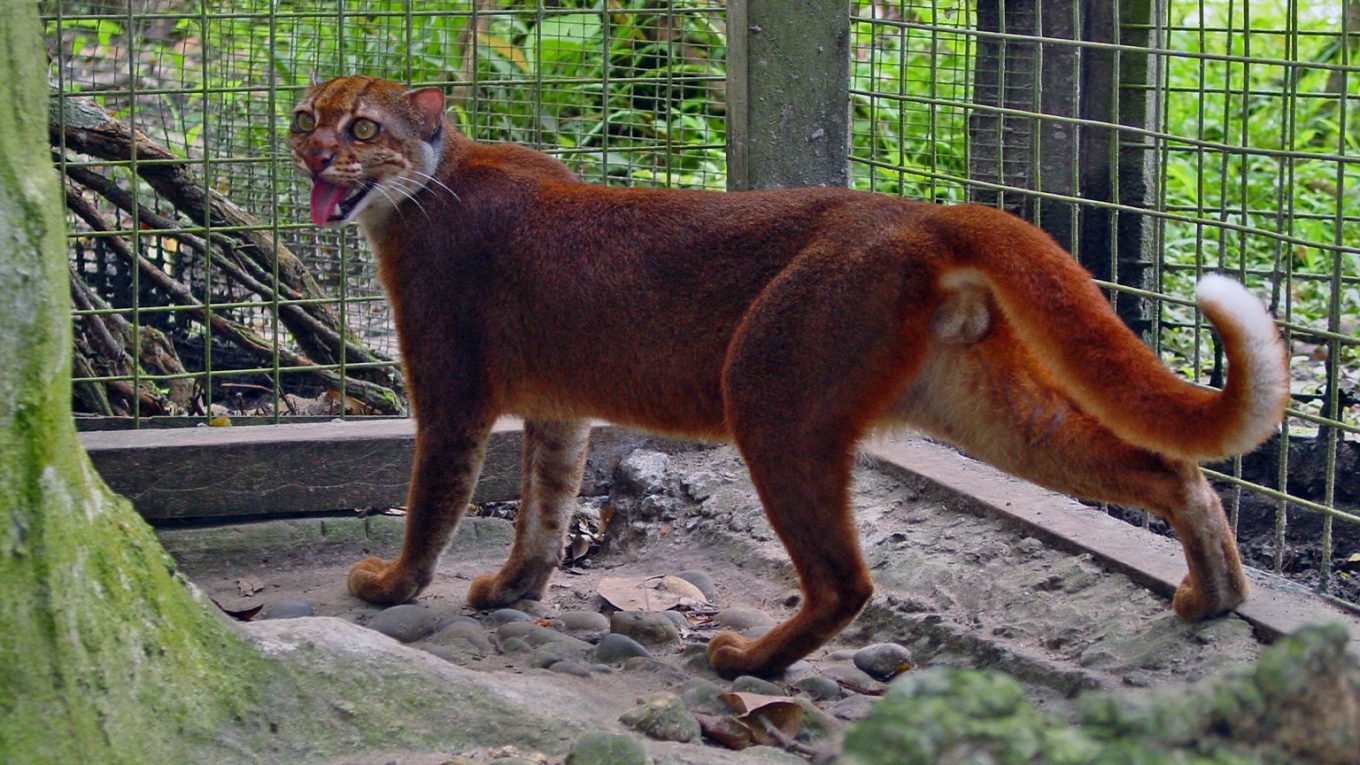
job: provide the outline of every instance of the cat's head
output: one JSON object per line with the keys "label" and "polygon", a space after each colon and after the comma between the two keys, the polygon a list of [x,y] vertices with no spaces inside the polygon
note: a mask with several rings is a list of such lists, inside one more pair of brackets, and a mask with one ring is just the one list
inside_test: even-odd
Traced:
{"label": "cat's head", "polygon": [[370,224],[378,221],[430,183],[439,160],[443,128],[444,96],[438,88],[405,89],[400,84],[368,77],[344,77],[320,83],[308,89],[294,109],[288,138],[296,169],[314,183],[310,197],[311,220],[317,225],[339,226],[357,219]]}

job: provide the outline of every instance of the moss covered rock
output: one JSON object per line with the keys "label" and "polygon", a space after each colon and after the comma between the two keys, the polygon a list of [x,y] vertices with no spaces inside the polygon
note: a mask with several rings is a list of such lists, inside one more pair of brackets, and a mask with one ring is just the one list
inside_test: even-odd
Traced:
{"label": "moss covered rock", "polygon": [[1308,762],[1317,765],[1350,765],[1360,761],[1360,666],[1346,653],[1347,633],[1338,626],[1308,627],[1267,650],[1259,662],[1189,687],[1154,693],[1093,694],[1080,701],[1079,721],[1074,725],[1039,711],[1025,699],[1020,683],[1000,673],[941,668],[907,674],[893,683],[869,716],[847,733],[842,765],[925,765],[942,762],[1067,765],[1139,764],[1236,765]]}

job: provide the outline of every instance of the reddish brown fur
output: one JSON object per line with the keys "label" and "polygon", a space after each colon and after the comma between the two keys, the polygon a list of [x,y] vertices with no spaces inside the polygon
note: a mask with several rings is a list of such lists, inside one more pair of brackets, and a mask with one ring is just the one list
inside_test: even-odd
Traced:
{"label": "reddish brown fur", "polygon": [[[858,548],[847,495],[854,445],[871,428],[900,422],[927,429],[1014,473],[1080,496],[1146,506],[1170,519],[1184,543],[1191,570],[1174,607],[1191,620],[1221,612],[1241,601],[1247,589],[1221,509],[1193,463],[1172,455],[1213,449],[1218,430],[1234,427],[1233,402],[1179,382],[1115,317],[1086,274],[1044,234],[1013,217],[978,206],[941,207],[834,188],[738,193],[608,188],[580,183],[558,162],[520,146],[474,144],[447,124],[432,138],[432,94],[362,77],[321,84],[298,107],[317,116],[317,131],[295,131],[291,140],[303,171],[317,173],[314,151],[363,153],[333,125],[359,103],[388,116],[381,140],[438,145],[436,183],[418,189],[387,212],[360,214],[392,303],[418,428],[406,539],[398,560],[361,560],[350,573],[351,591],[371,602],[393,603],[413,598],[431,579],[437,559],[470,497],[491,423],[505,412],[526,418],[525,493],[515,549],[499,574],[474,581],[470,601],[483,607],[540,595],[555,564],[584,449],[582,421],[593,417],[669,434],[736,441],[748,465],[772,525],[788,549],[806,595],[799,613],[757,641],[721,634],[708,649],[715,668],[724,675],[776,671],[821,645],[853,618],[873,589]],[[981,284],[950,285],[948,273],[980,273]],[[949,318],[970,319],[950,331]]]}

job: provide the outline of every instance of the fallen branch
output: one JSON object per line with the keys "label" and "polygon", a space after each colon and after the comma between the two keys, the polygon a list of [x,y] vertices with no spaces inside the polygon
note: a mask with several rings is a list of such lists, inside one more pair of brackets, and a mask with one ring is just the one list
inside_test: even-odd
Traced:
{"label": "fallen branch", "polygon": [[[49,117],[49,135],[52,146],[109,161],[136,162],[135,172],[176,209],[199,226],[231,230],[216,232],[209,242],[228,255],[221,262],[231,262],[229,277],[267,300],[275,300],[276,291],[266,286],[278,273],[277,299],[326,301],[326,297],[300,260],[268,233],[254,217],[221,194],[206,188],[185,161],[87,99],[69,97],[53,100]],[[365,347],[353,337],[343,337],[335,314],[321,302],[280,305],[279,317],[307,358],[321,364],[339,364],[342,352],[348,364],[388,362],[392,359]],[[68,177],[80,177],[82,184],[131,213],[165,223],[168,230],[180,227],[135,203],[129,194],[96,173],[68,172]],[[401,385],[394,365],[355,370],[352,375],[387,386]],[[192,240],[180,235],[179,240],[194,248]],[[209,246],[196,237],[201,252]]]}
{"label": "fallen branch", "polygon": [[[110,236],[107,241],[111,251],[132,268],[136,269],[177,305],[198,310],[184,311],[185,316],[201,324],[206,323],[215,334],[249,353],[266,365],[271,367],[277,358],[279,366],[304,367],[303,373],[314,378],[328,389],[345,391],[346,395],[360,401],[378,413],[395,414],[402,412],[400,400],[391,389],[364,380],[344,379],[334,370],[318,368],[312,360],[280,347],[257,335],[247,327],[210,310],[192,294],[188,287],[167,274],[147,259],[134,253],[123,239]],[[64,182],[66,206],[96,232],[106,232],[116,230],[71,181]]]}

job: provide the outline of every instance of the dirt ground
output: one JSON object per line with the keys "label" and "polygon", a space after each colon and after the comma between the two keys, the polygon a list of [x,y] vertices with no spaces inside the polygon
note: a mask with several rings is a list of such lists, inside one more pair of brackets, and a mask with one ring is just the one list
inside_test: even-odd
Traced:
{"label": "dirt ground", "polygon": [[[1191,626],[1174,619],[1166,600],[1083,556],[1056,550],[996,520],[961,512],[937,493],[866,467],[856,472],[854,500],[864,552],[878,587],[870,605],[839,637],[763,689],[805,699],[825,715],[824,724],[776,752],[767,746],[734,753],[708,742],[665,743],[618,722],[621,715],[655,693],[690,691],[698,679],[731,689],[708,670],[701,649],[732,609],[748,609],[781,621],[795,610],[799,593],[786,556],[766,524],[740,459],[729,447],[673,452],[636,452],[624,460],[640,472],[616,483],[604,505],[618,537],[558,571],[542,604],[524,604],[536,625],[596,643],[603,633],[567,629],[564,614],[614,610],[599,593],[620,581],[700,571],[714,582],[706,601],[680,605],[680,640],[649,646],[653,659],[602,666],[588,654],[579,662],[589,669],[579,676],[559,667],[539,668],[538,652],[516,651],[497,617],[465,608],[465,591],[472,577],[495,570],[509,550],[510,522],[497,518],[466,518],[431,587],[415,602],[429,614],[430,629],[439,629],[461,614],[476,619],[487,639],[481,650],[436,649],[425,634],[408,641],[466,668],[516,683],[542,686],[544,699],[559,698],[563,689],[585,701],[598,729],[640,738],[659,762],[767,762],[785,756],[826,760],[835,750],[846,722],[862,717],[883,684],[856,672],[851,653],[872,644],[895,643],[908,649],[912,667],[947,665],[1001,669],[1021,679],[1033,701],[1058,714],[1067,713],[1071,697],[1084,690],[1181,684],[1254,659],[1262,648],[1249,625],[1235,616]],[[161,530],[161,538],[189,578],[228,611],[264,606],[261,619],[288,602],[304,602],[314,614],[370,626],[382,611],[349,595],[344,584],[347,566],[367,553],[391,557],[399,548],[401,517],[297,519],[227,527]],[[841,688],[824,698],[805,690],[812,677],[832,678]],[[490,763],[500,742],[489,740],[485,751],[441,753]],[[532,761],[559,762],[570,741],[558,751],[521,753]]]}

